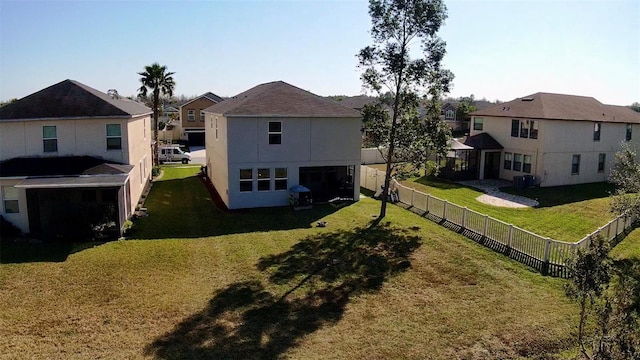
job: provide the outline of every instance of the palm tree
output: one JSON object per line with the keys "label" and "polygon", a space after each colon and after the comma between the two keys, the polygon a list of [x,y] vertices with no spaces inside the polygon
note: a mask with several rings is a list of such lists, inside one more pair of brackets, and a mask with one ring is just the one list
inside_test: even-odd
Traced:
{"label": "palm tree", "polygon": [[175,72],[167,72],[167,67],[154,62],[152,65],[145,66],[145,70],[137,74],[141,76],[140,81],[142,85],[139,90],[138,96],[141,98],[147,97],[148,90],[151,94],[151,100],[153,112],[153,116],[154,126],[153,124],[154,133],[153,138],[154,142],[153,149],[153,161],[154,165],[158,165],[157,143],[158,135],[158,121],[160,102],[160,95],[172,96],[175,86],[175,82],[172,76]]}

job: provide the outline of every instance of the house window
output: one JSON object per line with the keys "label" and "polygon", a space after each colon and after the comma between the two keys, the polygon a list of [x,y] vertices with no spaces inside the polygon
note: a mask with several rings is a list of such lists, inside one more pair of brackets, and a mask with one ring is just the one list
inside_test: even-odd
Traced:
{"label": "house window", "polygon": [[454,116],[455,114],[453,110],[450,109],[446,111],[446,113],[445,118],[448,119],[454,119]]}
{"label": "house window", "polygon": [[203,122],[205,121],[205,113],[202,109],[200,112],[200,121]]}
{"label": "house window", "polygon": [[518,137],[519,135],[519,131],[520,121],[515,119],[512,120],[511,131],[511,137]]}
{"label": "house window", "polygon": [[191,109],[189,109],[187,113],[187,121],[195,121],[195,110]]}
{"label": "house window", "polygon": [[250,192],[253,190],[252,187],[253,180],[252,169],[240,169],[240,192]]}
{"label": "house window", "polygon": [[58,152],[57,141],[57,131],[56,126],[43,126],[43,152]]}
{"label": "house window", "polygon": [[275,171],[275,190],[287,190],[288,186],[287,181],[287,168],[276,168]]}
{"label": "house window", "polygon": [[504,169],[507,170],[511,170],[512,166],[512,153],[506,152],[505,151],[504,165]]}
{"label": "house window", "polygon": [[264,169],[258,169],[257,173],[258,175],[258,191],[269,191],[270,189],[270,180],[271,182],[270,173],[270,169],[266,168],[262,168]]}
{"label": "house window", "polygon": [[523,172],[526,173],[531,173],[531,163],[532,159],[531,155],[524,155]]}
{"label": "house window", "polygon": [[598,159],[598,172],[600,173],[604,172],[605,169],[606,155],[605,153],[600,153]]}
{"label": "house window", "polygon": [[513,171],[521,171],[522,167],[522,154],[514,154]]}
{"label": "house window", "polygon": [[529,138],[533,139],[537,139],[538,137],[538,122],[534,120],[530,120],[530,125]]}
{"label": "house window", "polygon": [[269,144],[281,144],[282,130],[282,123],[279,121],[268,122],[269,130],[268,128]]}
{"label": "house window", "polygon": [[523,138],[528,138],[529,136],[529,120],[521,120],[520,123],[520,137]]}
{"label": "house window", "polygon": [[2,186],[2,195],[4,210],[5,213],[19,213],[18,191],[15,187],[11,186]]}
{"label": "house window", "polygon": [[216,116],[215,121],[215,139],[218,140],[218,119]]}
{"label": "house window", "polygon": [[106,129],[107,137],[106,135],[107,146],[107,150],[117,150],[122,149],[121,138],[121,124],[107,124]]}
{"label": "house window", "polygon": [[593,140],[596,141],[600,141],[601,131],[601,123],[594,123],[594,127]]}
{"label": "house window", "polygon": [[573,155],[572,158],[572,162],[571,173],[572,175],[576,175],[579,174],[580,166],[580,155]]}
{"label": "house window", "polygon": [[632,124],[626,124],[626,133],[625,140],[627,141],[631,141],[632,137]]}
{"label": "house window", "polygon": [[483,118],[474,118],[473,126],[473,130],[483,131]]}

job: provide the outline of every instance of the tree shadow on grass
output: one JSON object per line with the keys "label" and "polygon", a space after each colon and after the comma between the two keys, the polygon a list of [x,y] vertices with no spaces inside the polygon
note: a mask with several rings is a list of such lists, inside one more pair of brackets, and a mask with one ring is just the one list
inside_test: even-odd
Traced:
{"label": "tree shadow on grass", "polygon": [[185,319],[170,332],[159,337],[145,348],[145,354],[167,359],[197,358],[202,359],[276,359],[289,349],[296,346],[301,338],[341,319],[348,303],[356,295],[379,290],[387,279],[410,268],[410,256],[420,245],[420,238],[410,233],[415,230],[395,229],[387,223],[367,228],[358,228],[354,230],[329,232],[308,237],[294,246],[287,252],[262,258],[257,265],[257,269],[268,274],[268,281],[262,283],[256,280],[234,283],[216,292],[206,308]]}

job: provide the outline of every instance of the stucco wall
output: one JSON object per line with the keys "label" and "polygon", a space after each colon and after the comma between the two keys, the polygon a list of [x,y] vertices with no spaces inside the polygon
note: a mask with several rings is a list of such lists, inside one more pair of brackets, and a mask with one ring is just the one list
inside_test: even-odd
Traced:
{"label": "stucco wall", "polygon": [[26,193],[25,189],[17,189],[18,194],[19,212],[17,213],[6,213],[4,205],[2,190],[2,186],[13,186],[24,180],[22,179],[8,179],[0,179],[0,212],[3,217],[21,230],[22,232],[27,233],[29,232],[28,212],[27,206]]}
{"label": "stucco wall", "polygon": [[131,195],[129,199],[130,205],[129,213],[133,212],[146,186],[150,179],[152,167],[152,151],[151,147],[152,129],[150,128],[151,120],[150,116],[146,116],[133,119],[128,122],[126,127],[127,139],[127,148],[126,153],[128,157],[125,162],[135,167],[131,173],[129,181]]}
{"label": "stucco wall", "polygon": [[[228,184],[229,180],[228,175],[228,169],[227,142],[228,138],[227,123],[227,119],[223,116],[219,114],[206,113],[205,139],[206,153],[207,175],[218,192],[223,201],[227,206],[229,205]],[[216,122],[218,131],[216,138]]]}
{"label": "stucco wall", "polygon": [[[542,120],[534,119],[538,124],[538,139],[532,139],[511,137],[511,118],[483,117],[483,131],[471,130],[471,136],[484,132],[489,134],[504,147],[501,156],[500,178],[512,180],[514,176],[528,175],[522,171],[504,170],[505,153],[532,155],[532,170],[531,174],[539,178],[541,186],[555,186],[606,181],[609,176],[615,153],[620,149],[620,142],[625,140],[626,124],[622,123],[602,123],[600,141],[593,141],[594,122],[584,121]],[[572,159],[574,154],[580,156],[580,169],[579,174],[572,174]],[[640,124],[633,124],[632,137],[632,142],[637,144],[640,137]],[[598,161],[600,153],[605,154],[605,171],[598,172]]]}
{"label": "stucco wall", "polygon": [[[186,104],[180,107],[180,116],[181,122],[183,129],[196,128],[204,128],[205,122],[200,120],[200,111],[204,110],[209,107],[216,103],[208,98],[202,97]],[[194,110],[195,114],[195,121],[188,121],[188,110]]]}

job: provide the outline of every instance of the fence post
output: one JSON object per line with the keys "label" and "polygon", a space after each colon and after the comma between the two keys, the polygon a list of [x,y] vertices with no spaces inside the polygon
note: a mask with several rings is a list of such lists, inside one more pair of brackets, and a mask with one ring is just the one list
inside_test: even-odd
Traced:
{"label": "fence post", "polygon": [[617,238],[619,234],[619,224],[620,216],[616,217],[616,224],[615,237]]}
{"label": "fence post", "polygon": [[511,248],[512,248],[513,234],[514,227],[513,224],[510,224],[509,227],[508,239],[507,246],[507,252],[510,252]]}
{"label": "fence post", "polygon": [[443,219],[446,220],[447,218],[447,209],[448,201],[446,200],[444,201],[443,214]]}
{"label": "fence post", "polygon": [[485,222],[483,234],[483,238],[486,238],[486,235],[488,231],[489,217],[488,215],[485,215]]}
{"label": "fence post", "polygon": [[426,213],[430,213],[430,194],[427,194],[426,197]]}
{"label": "fence post", "polygon": [[410,206],[413,207],[414,205],[414,201],[415,189],[412,189],[411,197],[411,201]]}
{"label": "fence post", "polygon": [[542,270],[543,275],[548,275],[549,273],[550,260],[550,256],[551,238],[546,237],[546,241],[544,257],[544,261],[543,265]]}
{"label": "fence post", "polygon": [[461,225],[463,229],[466,229],[466,224],[467,212],[468,208],[466,207],[463,208],[462,224],[463,225]]}

